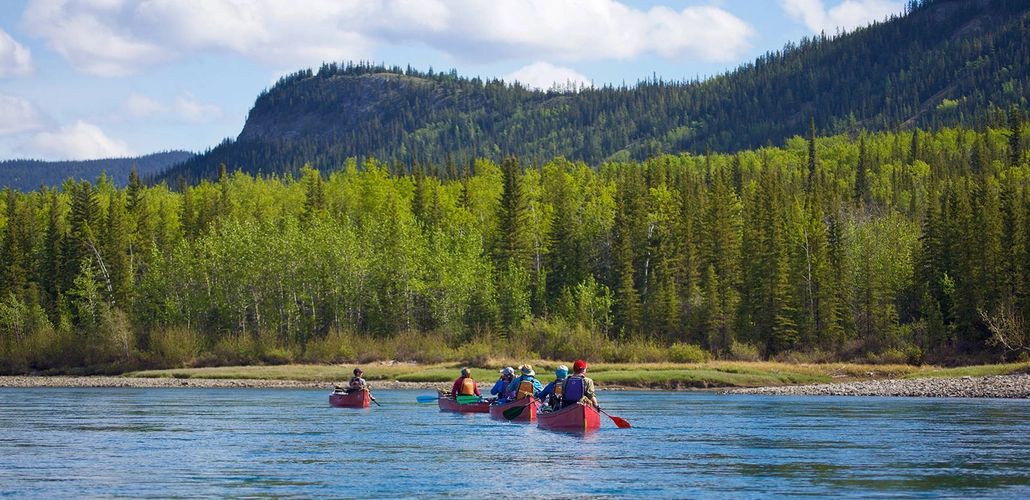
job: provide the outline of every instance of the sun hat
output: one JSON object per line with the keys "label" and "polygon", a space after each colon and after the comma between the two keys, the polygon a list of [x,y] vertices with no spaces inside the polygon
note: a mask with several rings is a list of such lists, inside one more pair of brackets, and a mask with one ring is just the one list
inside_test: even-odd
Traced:
{"label": "sun hat", "polygon": [[353,372],[356,376],[357,375],[364,372],[363,371],[363,370],[359,368],[355,368]]}
{"label": "sun hat", "polygon": [[555,373],[555,375],[560,379],[564,379],[568,374],[568,367],[564,365],[560,365],[556,368]]}
{"label": "sun hat", "polygon": [[470,369],[468,368],[463,368],[461,371],[462,376],[469,377],[471,374]]}
{"label": "sun hat", "polygon": [[531,365],[527,364],[521,367],[521,373],[524,375],[531,376],[535,376],[535,373]]}
{"label": "sun hat", "polygon": [[502,369],[500,372],[503,375],[514,375],[514,368],[513,368],[509,366]]}
{"label": "sun hat", "polygon": [[577,360],[573,365],[573,371],[577,373],[583,371],[588,368],[588,364],[583,360]]}

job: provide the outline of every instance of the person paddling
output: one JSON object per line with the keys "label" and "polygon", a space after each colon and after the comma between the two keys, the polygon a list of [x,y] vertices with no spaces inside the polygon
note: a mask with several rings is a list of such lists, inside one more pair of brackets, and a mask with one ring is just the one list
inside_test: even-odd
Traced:
{"label": "person paddling", "polygon": [[355,368],[353,371],[353,376],[350,380],[348,384],[348,388],[347,392],[353,392],[358,390],[367,389],[367,383],[363,376],[363,370],[360,368]]}
{"label": "person paddling", "polygon": [[482,397],[475,380],[471,376],[471,372],[469,368],[463,368],[461,371],[461,376],[453,383],[451,394],[452,396],[467,395],[473,395]]}
{"label": "person paddling", "polygon": [[521,375],[509,383],[508,388],[508,392],[514,392],[514,398],[516,400],[528,397],[534,397],[542,391],[543,387],[539,380],[535,378],[535,373],[531,365],[527,364],[520,367],[521,371]]}
{"label": "person paddling", "polygon": [[555,369],[556,380],[551,382],[538,394],[538,398],[553,409],[558,409],[561,403],[563,386],[565,380],[568,375],[568,368],[564,365],[560,365]]}
{"label": "person paddling", "polygon": [[566,379],[563,385],[562,392],[563,401],[562,406],[565,407],[581,402],[588,403],[599,409],[599,404],[596,398],[594,384],[593,380],[585,375],[588,366],[586,362],[582,360],[577,360],[573,366],[573,374]]}
{"label": "person paddling", "polygon": [[514,368],[510,367],[504,367],[500,372],[500,377],[490,391],[492,395],[496,396],[498,402],[503,402],[510,399],[511,394],[508,390],[508,385],[512,380],[514,376]]}

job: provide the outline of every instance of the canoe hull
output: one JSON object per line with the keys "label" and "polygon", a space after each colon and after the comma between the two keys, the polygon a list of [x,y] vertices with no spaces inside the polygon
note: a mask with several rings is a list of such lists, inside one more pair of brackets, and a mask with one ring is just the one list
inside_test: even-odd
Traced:
{"label": "canoe hull", "polygon": [[438,400],[439,409],[443,411],[465,413],[489,413],[490,409],[490,405],[489,401],[483,401],[467,404],[459,404],[452,398],[440,397]]}
{"label": "canoe hull", "polygon": [[329,404],[334,407],[357,408],[369,408],[371,405],[371,398],[369,390],[360,390],[349,394],[334,392],[329,395]]}
{"label": "canoe hull", "polygon": [[527,406],[519,416],[510,420],[514,422],[520,422],[533,423],[537,421],[537,416],[538,410],[541,405],[540,401],[530,398],[523,398],[508,403],[500,404],[492,404],[489,408],[489,412],[491,417],[497,420],[508,421],[504,416],[504,411],[513,408],[521,406]]}
{"label": "canoe hull", "polygon": [[585,432],[599,429],[601,425],[600,413],[591,405],[577,404],[552,412],[540,412],[537,416],[538,427],[546,429],[573,432]]}

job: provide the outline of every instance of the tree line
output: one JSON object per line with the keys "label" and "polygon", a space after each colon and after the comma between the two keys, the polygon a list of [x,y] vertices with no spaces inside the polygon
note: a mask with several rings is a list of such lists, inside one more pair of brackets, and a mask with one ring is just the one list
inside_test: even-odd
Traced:
{"label": "tree line", "polygon": [[0,227],[0,364],[6,372],[89,367],[117,370],[141,366],[334,360],[383,357],[484,356],[499,350],[556,359],[632,360],[715,357],[960,363],[1025,356],[1030,295],[1030,196],[1023,110],[1012,108],[1005,128],[948,128],[817,137],[815,127],[782,145],[734,153],[658,155],[644,161],[608,162],[597,168],[558,157],[544,164],[478,159],[448,169],[426,162],[405,170],[373,159],[350,161],[328,175],[306,166],[299,176],[256,176],[222,169],[216,182],[146,186],[134,172],[121,190],[107,177],[28,192],[6,189]]}

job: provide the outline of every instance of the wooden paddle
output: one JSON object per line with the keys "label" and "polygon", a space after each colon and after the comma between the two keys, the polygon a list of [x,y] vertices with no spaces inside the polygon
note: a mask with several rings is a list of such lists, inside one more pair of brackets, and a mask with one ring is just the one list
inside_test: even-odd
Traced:
{"label": "wooden paddle", "polygon": [[609,417],[618,428],[631,428],[630,423],[624,419],[611,415],[606,412],[598,407],[597,408],[598,411]]}

